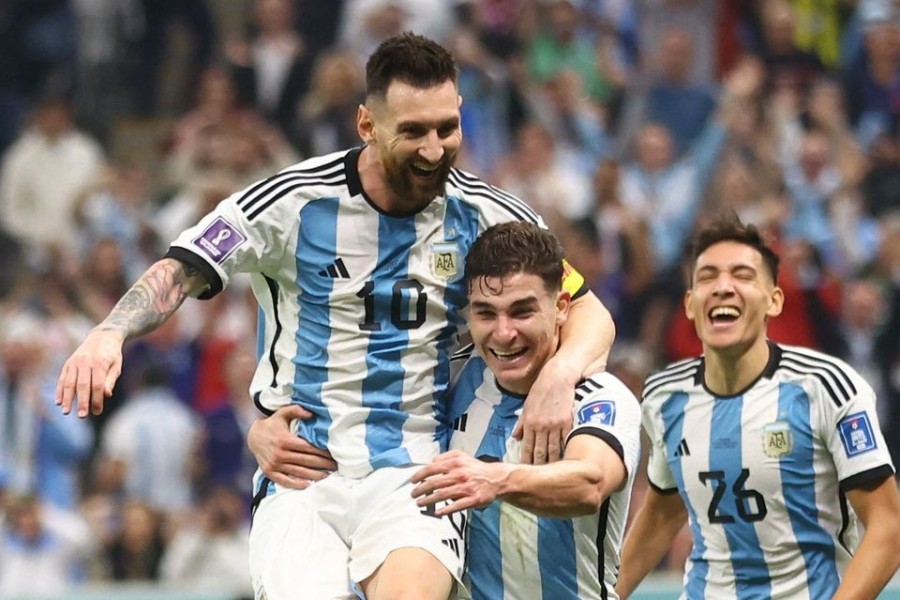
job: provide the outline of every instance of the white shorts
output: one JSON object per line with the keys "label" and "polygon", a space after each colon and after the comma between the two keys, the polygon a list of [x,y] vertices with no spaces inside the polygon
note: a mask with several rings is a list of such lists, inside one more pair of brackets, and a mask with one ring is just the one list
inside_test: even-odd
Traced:
{"label": "white shorts", "polygon": [[437,558],[449,571],[460,589],[465,559],[465,512],[439,518],[417,506],[411,495],[413,486],[408,480],[420,467],[381,468],[361,479],[344,477],[337,472],[303,490],[289,490],[275,486],[276,492],[262,499],[255,511],[250,536],[250,574],[257,599],[278,600],[309,600],[356,599],[355,586],[368,577],[385,561],[389,553],[400,548],[415,547],[424,549]]}

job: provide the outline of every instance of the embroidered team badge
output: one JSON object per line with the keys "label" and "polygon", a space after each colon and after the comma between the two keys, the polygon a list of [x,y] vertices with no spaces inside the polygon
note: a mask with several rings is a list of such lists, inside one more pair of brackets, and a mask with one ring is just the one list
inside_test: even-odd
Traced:
{"label": "embroidered team badge", "polygon": [[451,242],[431,244],[431,258],[430,260],[433,274],[437,277],[447,280],[455,278],[460,272],[460,254],[458,244]]}
{"label": "embroidered team badge", "polygon": [[875,449],[877,446],[873,430],[868,415],[864,412],[860,412],[848,416],[838,423],[838,430],[846,453],[848,457],[852,457]]}
{"label": "embroidered team badge", "polygon": [[771,458],[780,458],[790,453],[793,446],[792,434],[789,423],[785,421],[775,421],[764,426],[763,431],[763,447],[765,454]]}
{"label": "embroidered team badge", "polygon": [[578,414],[578,424],[592,423],[590,424],[610,426],[614,425],[616,412],[615,402],[605,400],[598,400],[586,404],[579,409]]}
{"label": "embroidered team badge", "polygon": [[205,229],[201,235],[193,239],[192,243],[199,248],[217,263],[223,262],[239,245],[247,240],[238,230],[219,216]]}

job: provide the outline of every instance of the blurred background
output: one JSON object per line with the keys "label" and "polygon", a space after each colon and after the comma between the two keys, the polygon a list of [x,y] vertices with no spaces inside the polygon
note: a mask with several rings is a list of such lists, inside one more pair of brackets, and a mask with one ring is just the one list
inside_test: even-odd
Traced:
{"label": "blurred background", "polygon": [[[517,195],[538,209],[565,244],[568,257],[612,312],[619,330],[609,367],[639,393],[643,378],[669,361],[698,353],[701,347],[681,308],[686,243],[695,227],[723,208],[763,228],[782,256],[786,310],[769,326],[772,339],[831,352],[857,368],[877,391],[882,425],[897,462],[900,446],[900,2],[885,0],[3,0],[0,4],[0,562],[0,597],[237,599],[252,597],[246,566],[250,476],[256,466],[243,441],[250,423],[259,416],[246,392],[255,363],[255,304],[243,279],[208,303],[189,300],[161,329],[126,346],[124,372],[101,418],[62,418],[52,399],[60,363],[174,237],[231,192],[303,158],[359,145],[354,118],[364,92],[364,61],[383,38],[407,29],[445,43],[459,60],[465,142],[460,166]],[[652,581],[640,591],[647,597],[670,597],[690,542],[685,535],[660,568],[661,596]],[[633,504],[641,503],[640,477]]]}

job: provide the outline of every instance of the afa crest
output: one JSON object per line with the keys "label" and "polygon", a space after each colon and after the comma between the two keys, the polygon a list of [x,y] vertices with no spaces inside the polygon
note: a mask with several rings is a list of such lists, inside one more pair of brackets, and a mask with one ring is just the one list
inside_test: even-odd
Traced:
{"label": "afa crest", "polygon": [[790,453],[793,445],[792,433],[789,423],[785,421],[775,421],[764,426],[763,433],[763,447],[765,454],[771,458],[780,458]]}
{"label": "afa crest", "polygon": [[433,244],[431,248],[431,265],[433,274],[438,277],[447,280],[453,279],[461,273],[460,254],[458,244],[450,242]]}

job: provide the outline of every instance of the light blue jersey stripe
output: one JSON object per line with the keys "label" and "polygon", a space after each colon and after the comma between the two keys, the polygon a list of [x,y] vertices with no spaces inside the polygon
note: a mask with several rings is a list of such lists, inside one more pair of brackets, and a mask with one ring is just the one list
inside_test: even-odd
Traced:
{"label": "light blue jersey stripe", "polygon": [[735,585],[738,599],[757,598],[761,600],[771,595],[771,583],[768,569],[753,522],[746,520],[738,508],[739,504],[752,513],[757,507],[748,505],[745,499],[737,497],[734,490],[745,488],[734,483],[743,478],[742,455],[742,430],[741,421],[743,405],[743,396],[716,400],[713,405],[711,424],[710,454],[709,459],[710,471],[724,473],[724,478],[708,480],[707,484],[714,489],[719,486],[724,489],[716,514],[729,521],[721,523],[731,551],[731,559],[736,576]]}
{"label": "light blue jersey stripe", "polygon": [[444,293],[444,300],[446,308],[446,325],[441,332],[437,345],[438,353],[437,365],[434,373],[435,383],[434,404],[439,425],[436,435],[441,445],[441,451],[446,451],[450,435],[448,412],[450,408],[446,395],[450,377],[450,354],[456,342],[456,334],[464,322],[461,310],[467,305],[467,294],[463,280],[464,258],[478,234],[478,223],[479,215],[476,209],[454,197],[448,197],[444,225],[444,241],[457,243],[458,253],[457,275],[449,281]]}
{"label": "light blue jersey stripe", "polygon": [[831,535],[820,526],[815,487],[810,482],[810,474],[814,473],[813,460],[813,436],[810,418],[810,399],[800,386],[783,383],[779,385],[779,400],[778,411],[779,419],[789,419],[793,438],[790,459],[781,458],[780,469],[784,500],[796,540],[805,560],[810,598],[829,598],[833,596],[840,582],[835,560],[835,548]]}
{"label": "light blue jersey stripe", "polygon": [[[679,490],[686,490],[681,464],[681,457],[676,455],[677,448],[684,436],[683,427],[684,413],[688,400],[688,394],[679,392],[668,398],[663,404],[661,409],[664,426],[664,436],[667,446],[666,452],[669,457],[676,457],[671,460],[671,470]],[[703,598],[705,593],[705,586],[709,567],[704,555],[706,548],[700,527],[697,523],[696,512],[686,493],[680,492],[685,505],[689,513],[692,537],[694,541],[691,557],[692,563],[691,569],[687,574],[687,580],[685,591],[688,598]]]}
{"label": "light blue jersey stripe", "polygon": [[300,233],[295,254],[297,269],[297,283],[301,293],[299,299],[299,323],[295,337],[297,345],[295,359],[294,400],[315,414],[314,418],[300,421],[300,435],[315,446],[325,449],[328,445],[328,430],[332,419],[322,400],[322,387],[328,376],[327,363],[328,359],[327,348],[322,342],[331,338],[329,297],[333,289],[333,279],[316,275],[323,264],[331,264],[336,258],[336,238],[339,198],[327,198],[307,203],[300,212]]}
{"label": "light blue jersey stripe", "polygon": [[257,361],[261,361],[266,350],[265,343],[265,323],[266,317],[265,313],[260,306],[257,310],[257,333],[256,356]]}
{"label": "light blue jersey stripe", "polygon": [[549,600],[578,600],[576,552],[574,537],[574,527],[572,519],[555,519],[540,517],[538,521],[538,565],[541,576],[541,598]]}
{"label": "light blue jersey stripe", "polygon": [[473,600],[495,600],[503,598],[504,591],[502,571],[501,549],[499,544],[500,536],[499,524],[500,520],[500,503],[495,502],[482,509],[477,509],[471,512],[469,535],[469,562],[467,571],[470,582],[470,589]]}
{"label": "light blue jersey stripe", "polygon": [[400,219],[379,215],[377,264],[371,275],[373,284],[374,314],[386,316],[379,319],[380,329],[371,331],[366,359],[367,376],[362,385],[362,404],[369,409],[365,439],[373,469],[410,464],[409,452],[402,446],[403,426],[409,415],[400,408],[403,395],[404,370],[401,363],[402,353],[409,343],[409,334],[397,324],[407,322],[416,312],[415,306],[420,297],[421,289],[417,292],[411,284],[403,284],[408,278],[409,254],[417,239],[414,219]]}

